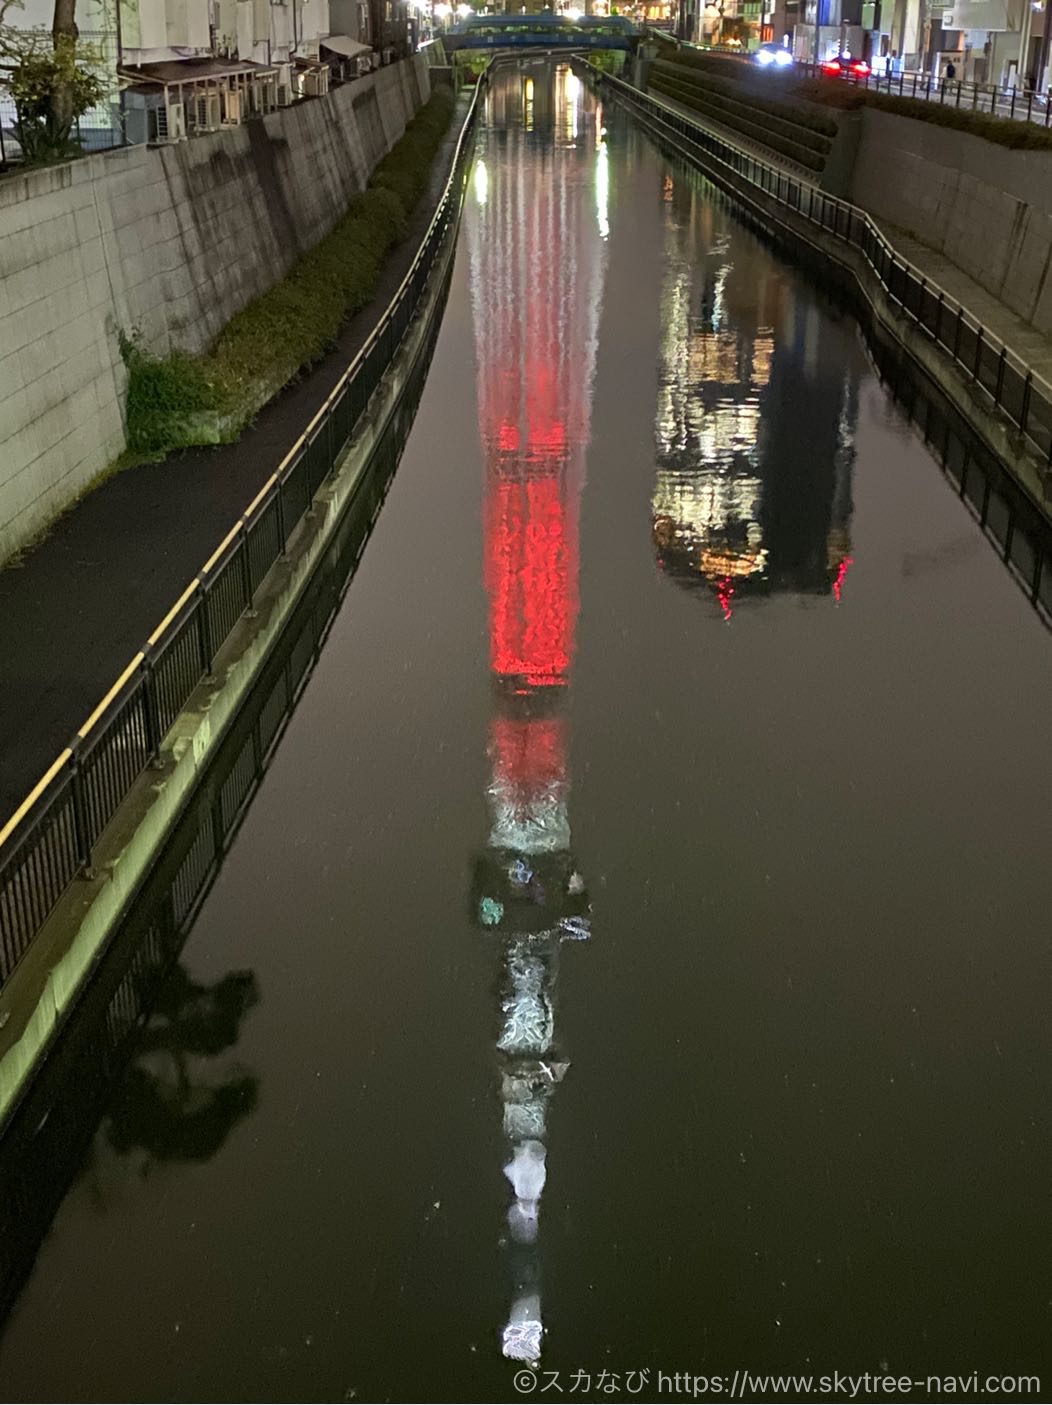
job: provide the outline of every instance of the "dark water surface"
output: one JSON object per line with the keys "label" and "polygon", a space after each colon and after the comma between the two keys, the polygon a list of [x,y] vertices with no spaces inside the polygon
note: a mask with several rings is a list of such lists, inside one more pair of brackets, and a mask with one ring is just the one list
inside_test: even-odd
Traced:
{"label": "dark water surface", "polygon": [[[578,1398],[627,1398],[627,1372],[663,1372],[1044,1373],[1052,1386],[1052,1046],[1048,888],[1050,646],[1045,628],[870,369],[856,326],[741,226],[705,185],[560,71],[538,66],[503,76],[491,92],[448,306],[417,417],[389,497],[327,643],[160,1002],[55,1220],[0,1343],[0,1394],[13,1399],[513,1400],[518,1365],[536,1359]],[[619,1373],[619,1394],[596,1394],[601,1370]]]}

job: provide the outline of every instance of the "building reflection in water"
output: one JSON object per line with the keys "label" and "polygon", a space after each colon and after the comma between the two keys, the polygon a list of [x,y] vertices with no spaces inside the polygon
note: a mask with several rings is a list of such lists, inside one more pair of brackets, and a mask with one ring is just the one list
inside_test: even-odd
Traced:
{"label": "building reflection in water", "polygon": [[805,300],[797,283],[761,250],[753,261],[747,241],[737,240],[733,259],[720,208],[690,172],[667,174],[665,182],[666,269],[662,293],[662,343],[656,425],[657,470],[652,509],[653,536],[660,566],[683,586],[706,585],[727,620],[743,599],[780,592],[841,597],[851,559],[851,481],[857,413],[857,379],[830,333],[831,322]]}
{"label": "building reflection in water", "polygon": [[601,109],[567,66],[529,64],[501,74],[489,90],[468,222],[478,366],[478,406],[485,467],[483,526],[493,708],[490,730],[489,839],[475,867],[472,896],[473,917],[501,946],[499,1085],[506,1145],[504,1172],[511,1189],[506,1235],[513,1299],[500,1338],[507,1359],[538,1362],[543,1332],[539,1246],[540,1207],[548,1172],[548,1105],[569,1066],[556,1033],[556,978],[562,944],[590,937],[590,900],[570,849],[567,703],[578,605],[578,536],[598,321],[608,230],[608,178]]}

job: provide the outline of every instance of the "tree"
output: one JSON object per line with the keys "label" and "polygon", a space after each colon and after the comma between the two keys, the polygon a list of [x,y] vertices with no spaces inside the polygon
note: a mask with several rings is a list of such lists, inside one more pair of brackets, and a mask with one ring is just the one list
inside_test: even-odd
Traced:
{"label": "tree", "polygon": [[108,1141],[121,1154],[139,1146],[152,1160],[204,1161],[215,1155],[236,1123],[253,1111],[258,1101],[258,1076],[240,1069],[229,1070],[221,1082],[208,1078],[199,1061],[211,1060],[237,1043],[243,1018],[259,999],[257,983],[252,972],[232,972],[210,987],[194,983],[180,963],[169,975],[153,1009],[150,1020],[139,1037],[137,1059],[125,1072],[109,1109]]}
{"label": "tree", "polygon": [[16,6],[21,9],[21,0],[0,0],[0,67],[6,70],[5,82],[15,104],[17,133],[26,164],[38,164],[64,159],[80,150],[71,136],[76,119],[102,99],[107,88],[102,75],[102,55],[91,46],[80,43],[75,17],[75,0],[56,0],[51,32],[19,29],[5,22],[8,12]]}

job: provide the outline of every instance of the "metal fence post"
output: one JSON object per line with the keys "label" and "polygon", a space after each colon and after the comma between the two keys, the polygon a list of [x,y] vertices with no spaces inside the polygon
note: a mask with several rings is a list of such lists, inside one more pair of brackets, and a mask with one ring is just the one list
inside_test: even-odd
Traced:
{"label": "metal fence post", "polygon": [[208,587],[203,577],[199,575],[197,583],[197,596],[199,604],[198,615],[198,635],[201,664],[205,677],[211,677],[214,660],[214,644],[208,606],[209,596]]}
{"label": "metal fence post", "polygon": [[87,879],[94,878],[95,874],[92,865],[92,847],[87,807],[84,786],[85,786],[83,768],[80,757],[80,744],[79,739],[73,746],[71,760],[71,791],[74,826],[74,838],[78,861],[81,867],[81,875]]}
{"label": "metal fence post", "polygon": [[284,479],[278,475],[276,487],[277,513],[280,548],[279,559],[283,560],[287,559],[287,551],[288,537],[284,496]]}
{"label": "metal fence post", "polygon": [[151,647],[147,646],[141,668],[143,699],[144,726],[150,764],[158,765],[161,737],[159,700],[157,696],[155,675]]}
{"label": "metal fence post", "polygon": [[239,548],[241,563],[241,573],[245,604],[245,612],[248,618],[254,618],[256,614],[252,607],[254,594],[251,576],[251,565],[249,555],[248,527],[243,516],[240,523]]}
{"label": "metal fence post", "polygon": [[1024,381],[1019,423],[1019,427],[1022,434],[1026,435],[1032,386],[1033,373],[1028,371]]}
{"label": "metal fence post", "polygon": [[998,360],[998,367],[995,394],[995,405],[1000,406],[1003,390],[1006,356],[1006,349],[1003,345]]}
{"label": "metal fence post", "polygon": [[956,322],[953,346],[953,354],[955,361],[959,359],[959,347],[962,323],[963,312],[963,308],[959,306],[957,315]]}
{"label": "metal fence post", "polygon": [[976,348],[973,369],[973,376],[981,385],[980,374],[981,358],[984,340],[982,327],[977,328]]}

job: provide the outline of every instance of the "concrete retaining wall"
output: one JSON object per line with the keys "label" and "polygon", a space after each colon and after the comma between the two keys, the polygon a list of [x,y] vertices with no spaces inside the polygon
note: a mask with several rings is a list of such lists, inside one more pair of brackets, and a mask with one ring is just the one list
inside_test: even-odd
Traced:
{"label": "concrete retaining wall", "polygon": [[74,499],[124,449],[123,371],[117,333],[137,331],[151,353],[203,349],[238,310],[281,277],[298,257],[325,235],[430,93],[427,61],[419,55],[315,99],[233,129],[161,149],[127,148],[41,171],[0,178],[0,562]]}
{"label": "concrete retaining wall", "polygon": [[862,130],[849,199],[939,251],[1042,333],[1052,335],[1052,152],[1011,150],[968,134],[866,107],[862,113]]}

